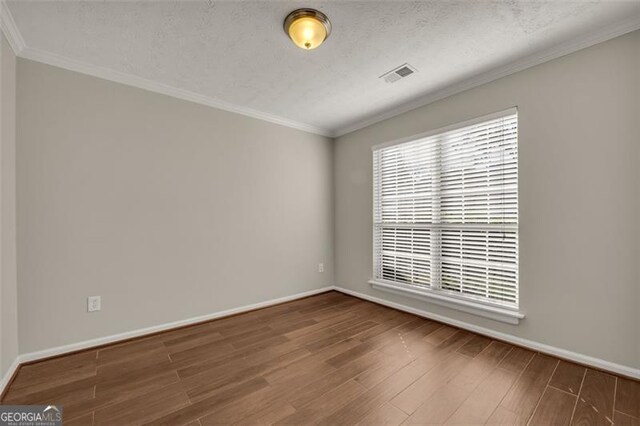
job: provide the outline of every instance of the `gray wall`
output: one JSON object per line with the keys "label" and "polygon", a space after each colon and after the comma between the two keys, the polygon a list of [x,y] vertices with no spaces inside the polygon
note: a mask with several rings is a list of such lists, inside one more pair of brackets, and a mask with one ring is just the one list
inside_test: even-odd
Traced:
{"label": "gray wall", "polygon": [[18,354],[18,347],[16,257],[16,172],[15,149],[16,79],[16,58],[4,35],[0,34],[0,168],[0,318],[0,378],[5,375]]}
{"label": "gray wall", "polygon": [[[417,109],[338,138],[334,148],[336,284],[352,290],[517,336],[636,368],[640,368],[640,219],[640,31],[626,35]],[[517,105],[519,112],[520,289],[521,310],[528,316],[517,326],[512,326],[407,298],[373,290],[367,282],[372,271],[372,145],[427,131]]]}
{"label": "gray wall", "polygon": [[[635,32],[401,115],[337,139],[334,144],[321,137],[26,60],[17,60],[17,191],[20,354],[173,321],[289,295],[335,283],[344,287],[531,340],[638,368],[640,364],[640,224],[640,32]],[[516,105],[520,115],[520,262],[521,307],[528,317],[517,327],[371,289],[367,282],[371,274],[371,145],[448,125]],[[12,120],[12,54],[4,40],[2,46],[2,223],[1,362],[4,373],[16,352],[15,268],[11,270],[15,217]],[[102,295],[103,311],[86,314],[86,296]],[[325,263],[325,274],[317,273],[318,262]]]}
{"label": "gray wall", "polygon": [[[20,353],[26,353],[151,326],[308,291],[333,284],[332,143],[330,139],[19,58],[17,94],[17,141],[19,320]],[[102,312],[86,313],[86,296],[102,295]],[[324,262],[325,273],[318,273],[318,262]]]}

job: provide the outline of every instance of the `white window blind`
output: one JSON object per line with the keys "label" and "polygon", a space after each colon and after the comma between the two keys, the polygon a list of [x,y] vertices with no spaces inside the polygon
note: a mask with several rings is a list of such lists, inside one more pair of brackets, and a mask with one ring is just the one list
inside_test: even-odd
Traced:
{"label": "white window blind", "polygon": [[403,143],[375,148],[373,154],[374,178],[374,279],[401,287],[434,291],[453,297],[476,300],[486,304],[514,307],[518,306],[518,181],[517,114],[514,108],[457,128]]}

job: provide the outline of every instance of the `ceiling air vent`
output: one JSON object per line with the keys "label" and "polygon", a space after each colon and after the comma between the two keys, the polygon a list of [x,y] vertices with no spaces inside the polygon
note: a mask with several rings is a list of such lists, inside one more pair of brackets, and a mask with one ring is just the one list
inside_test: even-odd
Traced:
{"label": "ceiling air vent", "polygon": [[384,79],[385,82],[389,83],[393,83],[403,78],[405,78],[412,74],[416,72],[417,70],[408,64],[406,63],[386,73],[379,77],[380,78]]}

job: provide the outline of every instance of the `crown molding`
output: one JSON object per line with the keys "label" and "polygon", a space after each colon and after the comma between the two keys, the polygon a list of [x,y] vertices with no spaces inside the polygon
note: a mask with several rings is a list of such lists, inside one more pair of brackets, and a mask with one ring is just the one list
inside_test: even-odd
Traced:
{"label": "crown molding", "polygon": [[295,129],[328,137],[334,136],[329,130],[302,123],[253,109],[236,105],[190,91],[154,81],[130,74],[76,60],[53,53],[26,47],[20,53],[20,57],[80,73],[139,88],[153,92],[231,112]]}
{"label": "crown molding", "polygon": [[1,29],[12,48],[16,56],[92,76],[112,81],[180,99],[238,114],[287,127],[327,137],[332,137],[334,133],[329,130],[292,120],[268,113],[230,103],[194,92],[147,79],[131,74],[79,61],[54,53],[27,47],[17,27],[10,10],[5,0],[0,0],[0,21]]}
{"label": "crown molding", "polygon": [[640,29],[640,15],[636,15],[612,25],[603,27],[584,36],[565,42],[515,61],[445,87],[434,92],[428,93],[414,100],[352,124],[333,131],[333,137],[336,138],[423,106],[515,73],[552,60]]}
{"label": "crown molding", "polygon": [[0,0],[0,28],[5,36],[15,54],[19,56],[24,49],[25,45],[24,40],[21,35],[5,0]]}
{"label": "crown molding", "polygon": [[17,56],[39,62],[131,86],[223,110],[322,136],[336,138],[445,98],[496,80],[529,68],[628,33],[640,29],[640,15],[635,15],[615,24],[603,27],[584,36],[560,44],[480,74],[426,94],[414,100],[389,109],[384,112],[356,122],[338,129],[322,128],[253,109],[237,105],[187,90],[154,81],[130,74],[76,60],[53,53],[31,48],[26,45],[18,29],[5,0],[0,0],[0,28]]}

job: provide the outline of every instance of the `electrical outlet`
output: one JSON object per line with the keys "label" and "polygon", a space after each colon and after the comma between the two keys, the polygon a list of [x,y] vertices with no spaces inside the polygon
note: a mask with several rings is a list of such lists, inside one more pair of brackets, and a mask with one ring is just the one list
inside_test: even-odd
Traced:
{"label": "electrical outlet", "polygon": [[101,309],[101,297],[99,296],[89,296],[87,300],[87,308],[88,312],[100,311]]}
{"label": "electrical outlet", "polygon": [[323,263],[319,263],[318,266],[318,271],[319,273],[323,273],[324,271],[324,265]]}

